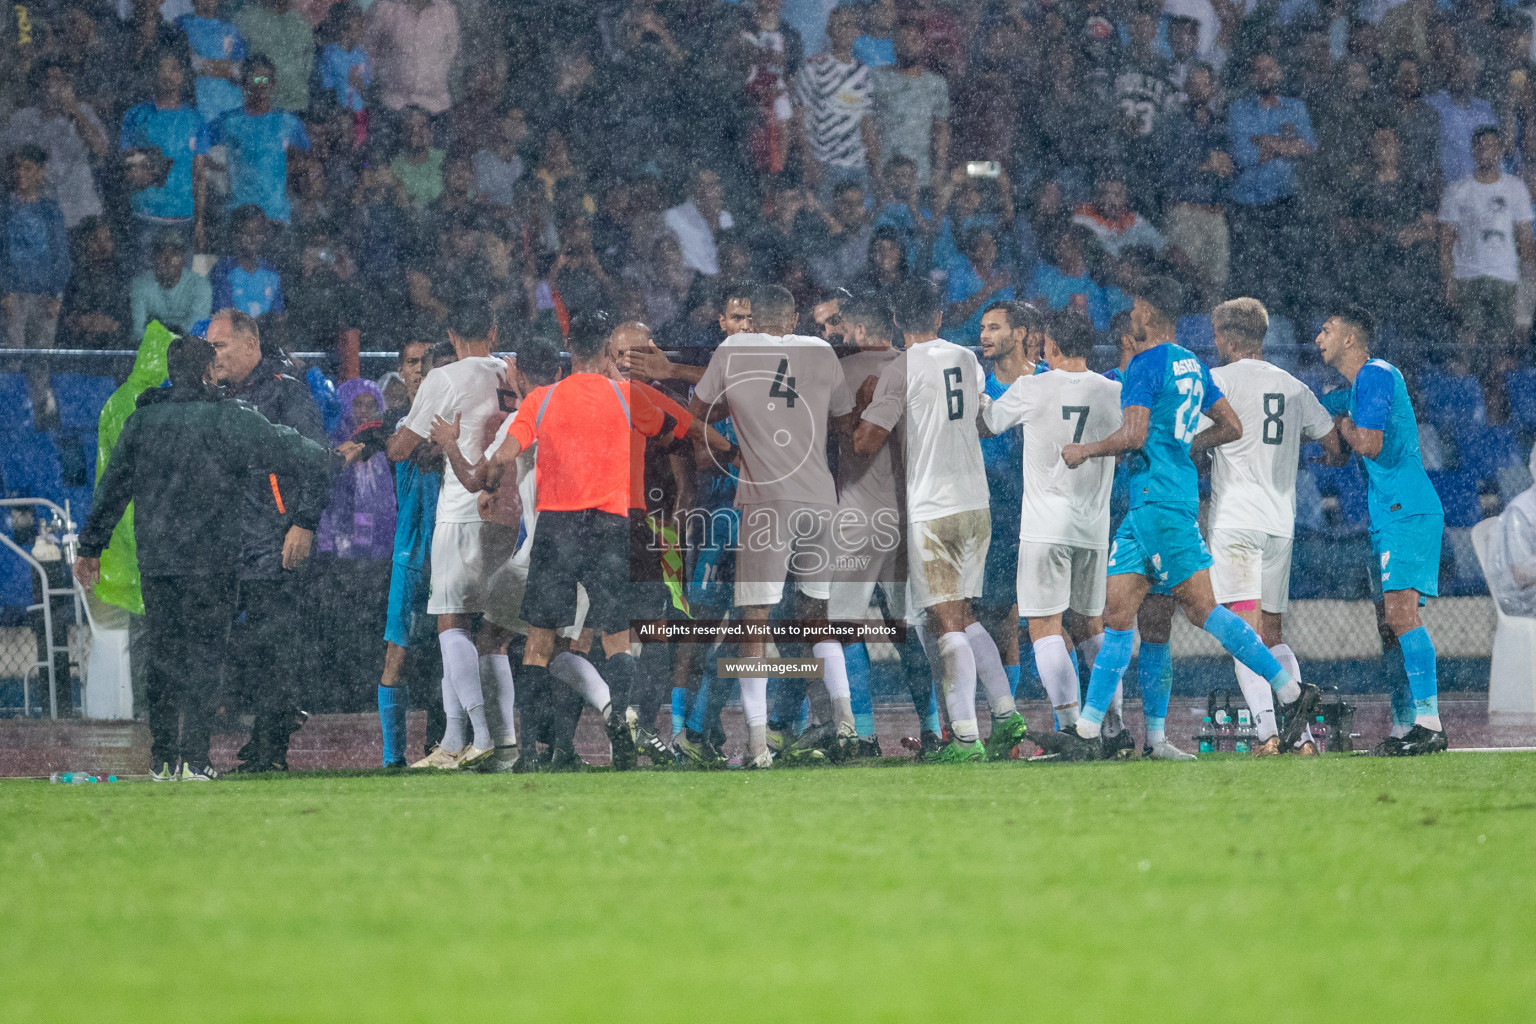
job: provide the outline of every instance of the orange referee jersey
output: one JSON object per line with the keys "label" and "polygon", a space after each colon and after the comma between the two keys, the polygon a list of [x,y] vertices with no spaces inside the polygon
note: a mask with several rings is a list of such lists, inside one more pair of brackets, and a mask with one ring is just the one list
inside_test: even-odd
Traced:
{"label": "orange referee jersey", "polygon": [[643,507],[645,439],[670,428],[676,439],[685,437],[692,422],[691,414],[676,402],[647,385],[582,372],[532,391],[522,403],[508,433],[525,449],[537,443],[536,478],[538,511],[570,511],[594,509],[625,517],[631,507]]}

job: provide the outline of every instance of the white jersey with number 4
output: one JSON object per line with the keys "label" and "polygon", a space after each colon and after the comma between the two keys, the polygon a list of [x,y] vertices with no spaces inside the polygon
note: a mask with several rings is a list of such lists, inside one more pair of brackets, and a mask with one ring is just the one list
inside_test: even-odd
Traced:
{"label": "white jersey with number 4", "polygon": [[927,522],[963,512],[991,507],[976,423],[983,377],[980,363],[968,349],[941,339],[914,344],[883,370],[873,399],[861,418],[888,431],[905,422],[907,510],[909,522]]}
{"label": "white jersey with number 4", "polygon": [[838,497],[825,452],[830,418],[845,415],[853,410],[854,400],[832,347],[822,339],[796,335],[772,336],[760,333],[739,333],[726,338],[713,353],[705,373],[694,389],[694,397],[713,407],[723,401],[729,412],[742,454],[742,471],[735,498],[738,508],[780,501],[835,507]]}
{"label": "white jersey with number 4", "polygon": [[1115,431],[1121,423],[1120,384],[1092,371],[1055,370],[1018,378],[1003,395],[992,401],[984,413],[988,429],[995,433],[1023,424],[1021,540],[1099,550],[1108,548],[1109,506],[1114,473],[1114,459],[1092,459],[1075,469],[1069,469],[1060,456],[1065,444],[1097,442]]}
{"label": "white jersey with number 4", "polygon": [[1242,422],[1242,438],[1213,449],[1211,529],[1256,530],[1277,537],[1293,537],[1299,452],[1303,442],[1324,437],[1333,427],[1333,420],[1307,385],[1273,364],[1259,359],[1243,359],[1212,370],[1213,378]]}

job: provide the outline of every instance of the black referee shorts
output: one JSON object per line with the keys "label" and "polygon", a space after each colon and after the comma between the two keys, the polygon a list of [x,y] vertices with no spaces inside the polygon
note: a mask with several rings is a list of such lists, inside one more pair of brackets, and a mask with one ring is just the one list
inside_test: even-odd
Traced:
{"label": "black referee shorts", "polygon": [[593,509],[572,511],[540,511],[530,554],[529,574],[521,615],[533,627],[556,630],[575,623],[578,583],[586,589],[590,605],[584,624],[600,635],[628,630],[631,621],[630,594],[630,518]]}

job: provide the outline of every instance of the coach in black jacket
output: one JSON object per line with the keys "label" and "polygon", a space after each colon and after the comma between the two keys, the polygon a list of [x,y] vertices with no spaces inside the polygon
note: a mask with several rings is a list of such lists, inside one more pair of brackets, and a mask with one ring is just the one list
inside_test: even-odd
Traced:
{"label": "coach in black jacket", "polygon": [[[302,580],[297,571],[310,554],[314,535],[330,493],[312,494],[280,475],[249,481],[243,500],[243,529],[238,618],[234,636],[235,664],[248,667],[246,679],[255,678],[255,719],[250,740],[240,749],[238,771],[251,772],[285,769],[289,738],[306,717],[297,704],[306,628],[301,613]],[[325,447],[329,444],[318,408],[306,385],[294,375],[287,360],[262,355],[259,329],[254,318],[235,309],[218,310],[208,325],[207,336],[215,351],[215,374],[226,395],[251,403],[271,422],[286,426]]]}
{"label": "coach in black jacket", "polygon": [[174,339],[167,353],[172,387],[144,392],[124,426],[94,496],[93,507],[82,533],[74,574],[84,586],[93,586],[100,570],[100,556],[131,500],[149,640],[148,709],[155,780],[216,778],[209,761],[211,710],[219,685],[236,598],[243,514],[241,500],[250,479],[278,473],[309,493],[325,490],[338,457],[288,428],[273,425],[247,403],[221,400],[213,386],[213,348],[201,338],[185,337]]}

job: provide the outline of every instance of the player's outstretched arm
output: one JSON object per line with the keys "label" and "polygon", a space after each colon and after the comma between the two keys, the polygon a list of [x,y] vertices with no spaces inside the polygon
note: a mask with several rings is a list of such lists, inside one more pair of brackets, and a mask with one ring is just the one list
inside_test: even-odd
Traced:
{"label": "player's outstretched arm", "polygon": [[1241,421],[1225,397],[1216,400],[1205,413],[1212,421],[1212,425],[1196,434],[1191,443],[1191,454],[1207,449],[1216,447],[1240,439],[1243,433],[1243,427]]}
{"label": "player's outstretched arm", "polygon": [[1336,425],[1325,435],[1317,440],[1324,451],[1322,458],[1313,460],[1327,466],[1339,467],[1347,464],[1350,453],[1343,443]]}
{"label": "player's outstretched arm", "polygon": [[1122,411],[1123,416],[1121,426],[1100,441],[1083,444],[1068,444],[1062,448],[1062,458],[1069,468],[1076,468],[1092,458],[1113,457],[1129,451],[1138,450],[1145,444],[1150,415],[1150,408],[1138,405],[1126,405]]}
{"label": "player's outstretched arm", "polygon": [[458,444],[462,414],[456,414],[451,423],[440,416],[435,416],[429,432],[429,440],[442,450],[457,479],[472,494],[484,489],[489,462],[483,457],[473,464],[469,463]]}

